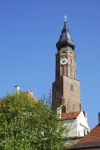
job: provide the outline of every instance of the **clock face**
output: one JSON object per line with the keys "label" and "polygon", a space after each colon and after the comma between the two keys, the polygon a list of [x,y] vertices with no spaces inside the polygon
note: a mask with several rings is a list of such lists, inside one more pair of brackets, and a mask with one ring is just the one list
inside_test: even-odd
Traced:
{"label": "clock face", "polygon": [[60,61],[61,66],[62,65],[66,65],[68,62],[69,61],[65,58],[62,58]]}

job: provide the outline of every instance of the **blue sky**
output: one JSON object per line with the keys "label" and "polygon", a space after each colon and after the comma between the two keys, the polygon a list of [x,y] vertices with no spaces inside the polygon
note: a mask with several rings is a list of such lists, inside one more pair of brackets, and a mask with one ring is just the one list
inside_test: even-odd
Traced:
{"label": "blue sky", "polygon": [[7,92],[13,93],[14,89],[14,85],[19,84],[24,91],[28,90],[32,90],[34,94],[37,98],[41,98],[45,95],[47,97],[51,87],[52,83],[55,79],[55,64],[56,42],[58,41],[63,25],[63,16],[67,14],[68,20],[68,24],[70,31],[72,37],[74,41],[76,46],[77,68],[77,77],[81,82],[81,99],[84,110],[87,112],[90,125],[93,127],[97,124],[98,120],[97,115],[100,110],[100,0],[83,0],[85,1],[77,0],[28,0],[0,0],[0,97],[5,96]]}

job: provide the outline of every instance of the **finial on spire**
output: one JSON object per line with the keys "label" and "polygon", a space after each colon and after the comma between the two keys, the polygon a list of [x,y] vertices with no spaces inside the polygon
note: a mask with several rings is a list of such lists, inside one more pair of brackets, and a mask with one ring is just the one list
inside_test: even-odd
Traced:
{"label": "finial on spire", "polygon": [[64,22],[68,21],[67,20],[67,16],[66,15],[62,17],[64,17]]}

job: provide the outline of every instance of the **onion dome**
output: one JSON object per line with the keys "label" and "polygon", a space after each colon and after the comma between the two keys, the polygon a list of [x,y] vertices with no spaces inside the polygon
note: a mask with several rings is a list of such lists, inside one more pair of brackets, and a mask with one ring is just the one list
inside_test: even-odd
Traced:
{"label": "onion dome", "polygon": [[64,25],[60,36],[59,40],[56,44],[56,45],[58,52],[61,48],[66,47],[68,46],[72,48],[73,51],[75,48],[75,46],[70,36],[70,34],[66,24],[66,18],[64,21]]}

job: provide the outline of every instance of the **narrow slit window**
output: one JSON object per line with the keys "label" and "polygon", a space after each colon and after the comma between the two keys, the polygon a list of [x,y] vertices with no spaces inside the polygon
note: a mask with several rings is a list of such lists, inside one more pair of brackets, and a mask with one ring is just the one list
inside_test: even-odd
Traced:
{"label": "narrow slit window", "polygon": [[66,113],[66,106],[64,104],[62,107],[62,113]]}
{"label": "narrow slit window", "polygon": [[74,91],[74,86],[72,85],[70,85],[70,91]]}

